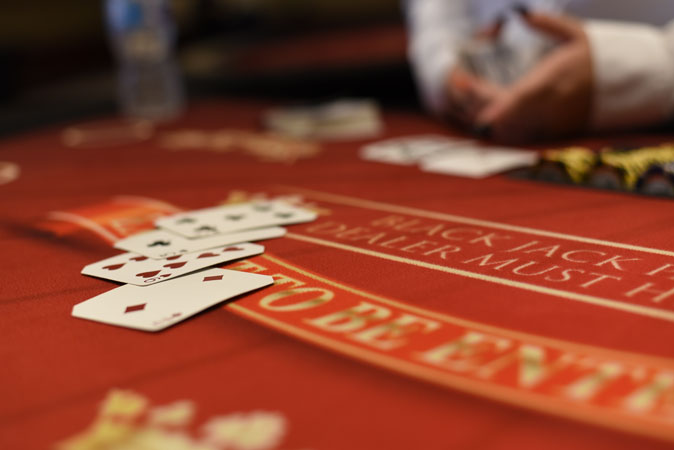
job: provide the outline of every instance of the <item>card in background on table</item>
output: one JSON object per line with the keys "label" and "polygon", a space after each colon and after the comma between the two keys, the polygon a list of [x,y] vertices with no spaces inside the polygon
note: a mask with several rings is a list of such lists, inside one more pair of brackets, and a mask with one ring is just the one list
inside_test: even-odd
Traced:
{"label": "card in background on table", "polygon": [[491,147],[465,146],[456,148],[449,152],[431,155],[422,159],[419,164],[422,171],[474,178],[481,178],[520,167],[530,166],[536,164],[539,158],[537,152],[511,148]]}
{"label": "card in background on table", "polygon": [[280,201],[250,203],[230,205],[209,208],[182,213],[157,220],[155,224],[162,228],[189,238],[196,238],[266,227],[307,222],[315,220],[317,216],[315,212],[293,206]]}
{"label": "card in background on table", "polygon": [[254,290],[273,284],[273,277],[244,272],[214,268],[177,278],[168,283],[160,283],[150,286],[125,285],[96,296],[74,306],[72,312],[73,316],[103,323],[147,331],[159,331],[223,301]]}
{"label": "card in background on table", "polygon": [[124,283],[145,286],[175,278],[211,266],[251,256],[262,254],[265,246],[248,243],[241,243],[236,245],[219,247],[182,255],[178,255],[159,260],[150,258],[134,253],[125,253],[85,266],[81,272],[82,274]]}
{"label": "card in background on table", "polygon": [[381,133],[383,126],[379,105],[372,100],[343,99],[332,102],[314,106],[278,108],[270,110],[264,114],[263,120],[267,128],[281,134],[297,137],[328,140],[360,139],[374,137]]}
{"label": "card in background on table", "polygon": [[441,135],[421,135],[417,136],[411,136],[389,139],[369,144],[362,147],[360,151],[360,158],[367,160],[399,165],[415,165],[421,158],[438,153],[450,151],[457,146],[471,143],[472,141],[464,139],[451,138]]}
{"label": "card in background on table", "polygon": [[183,254],[187,254],[217,247],[245,242],[251,242],[281,237],[286,234],[286,229],[281,227],[269,227],[216,235],[199,239],[189,239],[166,230],[155,230],[139,233],[120,240],[113,244],[115,248],[132,252],[154,259],[161,259]]}

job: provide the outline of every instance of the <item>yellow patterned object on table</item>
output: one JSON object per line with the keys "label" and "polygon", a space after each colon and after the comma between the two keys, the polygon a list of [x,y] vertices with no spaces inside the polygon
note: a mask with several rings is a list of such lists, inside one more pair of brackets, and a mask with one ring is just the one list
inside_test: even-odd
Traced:
{"label": "yellow patterned object on table", "polygon": [[598,159],[597,154],[593,151],[584,147],[570,147],[562,149],[548,150],[543,153],[543,160],[560,163],[565,168],[567,173],[573,182],[578,184],[583,182],[586,176],[596,164]]}
{"label": "yellow patterned object on table", "polygon": [[674,160],[674,145],[670,144],[663,144],[658,146],[640,148],[635,150],[627,151],[618,151],[611,149],[605,149],[599,155],[600,162],[605,165],[616,168],[622,173],[624,186],[630,190],[634,189],[640,176],[644,174],[651,166],[658,164],[664,164]]}

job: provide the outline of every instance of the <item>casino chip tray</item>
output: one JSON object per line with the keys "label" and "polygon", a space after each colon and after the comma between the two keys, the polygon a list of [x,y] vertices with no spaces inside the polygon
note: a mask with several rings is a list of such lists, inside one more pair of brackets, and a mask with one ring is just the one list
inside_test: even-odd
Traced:
{"label": "casino chip tray", "polygon": [[667,197],[674,197],[674,144],[667,143],[654,146],[624,148],[606,147],[597,151],[586,147],[571,147],[544,151],[538,164],[532,167],[511,172],[510,176],[518,178],[624,192],[650,196]]}

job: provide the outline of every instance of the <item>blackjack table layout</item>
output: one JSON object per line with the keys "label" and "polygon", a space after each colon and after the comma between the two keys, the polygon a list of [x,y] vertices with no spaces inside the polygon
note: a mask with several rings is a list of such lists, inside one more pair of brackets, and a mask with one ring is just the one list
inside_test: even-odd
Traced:
{"label": "blackjack table layout", "polygon": [[[668,199],[537,182],[498,175],[479,180],[423,172],[416,167],[362,161],[358,151],[364,144],[397,136],[456,133],[421,113],[384,110],[384,131],[375,139],[299,142],[271,140],[259,130],[261,113],[271,105],[251,100],[195,102],[179,120],[162,125],[113,119],[42,128],[0,141],[0,274],[1,367],[0,380],[0,449],[378,449],[662,449],[674,446],[674,203]],[[275,284],[218,304],[160,332],[147,332],[72,317],[73,306],[120,285],[80,273],[84,266],[122,252],[112,247],[117,240],[153,227],[154,220],[182,211],[275,198],[317,213],[317,220],[288,226],[285,236],[261,242],[265,253],[226,264],[224,268],[273,277]]]}

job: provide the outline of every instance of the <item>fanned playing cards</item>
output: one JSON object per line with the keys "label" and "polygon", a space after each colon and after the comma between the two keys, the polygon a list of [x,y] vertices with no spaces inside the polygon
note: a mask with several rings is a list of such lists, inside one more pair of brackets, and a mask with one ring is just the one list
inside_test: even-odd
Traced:
{"label": "fanned playing cards", "polygon": [[130,236],[115,243],[115,247],[129,251],[86,266],[81,270],[83,274],[126,284],[75,305],[72,312],[72,316],[114,325],[148,331],[162,330],[218,303],[274,283],[272,277],[211,267],[263,253],[264,246],[247,242],[276,238],[285,235],[286,229],[277,226],[312,221],[318,216],[314,212],[278,201],[265,201],[216,207],[182,213],[156,221],[161,228]]}

